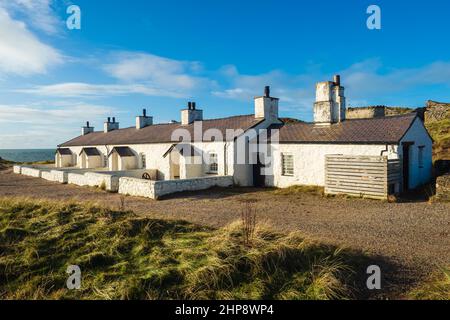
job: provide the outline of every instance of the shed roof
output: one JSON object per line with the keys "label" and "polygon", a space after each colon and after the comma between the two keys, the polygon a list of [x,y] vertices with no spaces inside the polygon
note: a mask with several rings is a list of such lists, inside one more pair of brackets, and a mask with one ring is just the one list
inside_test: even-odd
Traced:
{"label": "shed roof", "polygon": [[83,148],[80,152],[80,154],[84,152],[88,157],[91,156],[100,156],[101,154],[97,148],[93,147],[86,147],[88,148]]}
{"label": "shed roof", "polygon": [[56,150],[56,154],[57,153],[61,155],[71,155],[73,154],[71,150],[68,148],[59,148]]}
{"label": "shed roof", "polygon": [[134,157],[135,155],[132,150],[128,147],[124,146],[126,147],[114,147],[111,151],[108,156],[112,154],[113,152],[117,152],[117,154],[121,157]]}
{"label": "shed roof", "polygon": [[202,156],[202,151],[194,146],[193,145],[184,143],[179,143],[181,144],[174,144],[164,153],[163,157],[165,157],[173,151],[173,150],[177,150],[182,156]]}

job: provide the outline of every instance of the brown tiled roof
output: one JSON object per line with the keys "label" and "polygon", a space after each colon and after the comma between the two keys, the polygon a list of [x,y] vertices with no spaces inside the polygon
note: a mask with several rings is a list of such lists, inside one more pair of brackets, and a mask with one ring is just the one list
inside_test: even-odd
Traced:
{"label": "brown tiled roof", "polygon": [[340,123],[329,125],[317,125],[309,123],[301,123],[287,124],[283,126],[272,126],[279,129],[279,141],[283,143],[297,142],[308,143],[398,143],[410,127],[416,117],[416,113],[407,115],[366,119],[357,119],[347,120]]}
{"label": "brown tiled roof", "polygon": [[[182,128],[187,129],[190,133],[193,140],[194,138],[194,124],[182,125],[179,123],[173,123],[169,124],[155,124],[138,130],[134,127],[116,130],[111,131],[107,133],[101,132],[95,132],[75,138],[60,145],[60,147],[83,146],[116,145],[121,145],[155,143],[174,142],[171,138],[172,133],[177,129]],[[222,132],[224,139],[226,138],[226,129],[243,129],[244,131],[249,129],[262,121],[262,119],[257,119],[252,115],[244,115],[218,119],[206,120],[202,121],[202,128],[203,132],[209,129],[217,129]]]}

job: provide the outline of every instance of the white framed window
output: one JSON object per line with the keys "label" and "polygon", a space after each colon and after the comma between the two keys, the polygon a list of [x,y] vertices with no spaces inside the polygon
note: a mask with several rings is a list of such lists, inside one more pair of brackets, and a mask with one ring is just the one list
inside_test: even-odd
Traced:
{"label": "white framed window", "polygon": [[209,173],[213,173],[217,174],[218,172],[218,157],[216,153],[209,153]]}
{"label": "white framed window", "polygon": [[140,154],[141,162],[142,169],[146,169],[147,165],[146,167],[146,155],[143,153]]}
{"label": "white framed window", "polygon": [[293,155],[291,154],[283,153],[281,154],[282,174],[284,176],[293,176],[294,174],[294,166]]}
{"label": "white framed window", "polygon": [[424,166],[424,150],[425,146],[419,146],[418,149],[418,164],[419,168],[423,168]]}

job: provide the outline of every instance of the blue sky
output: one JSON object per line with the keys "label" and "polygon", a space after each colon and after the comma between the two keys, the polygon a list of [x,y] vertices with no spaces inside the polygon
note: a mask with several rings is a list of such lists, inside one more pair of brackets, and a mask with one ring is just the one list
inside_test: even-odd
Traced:
{"label": "blue sky", "polygon": [[[450,11],[450,2],[442,0],[416,1],[353,0],[339,1],[199,0],[184,1],[96,0],[0,0],[0,148],[51,148],[79,134],[81,125],[88,120],[99,130],[106,116],[116,116],[122,127],[133,125],[135,117],[145,106],[157,123],[180,119],[179,110],[189,101],[196,101],[206,118],[253,113],[253,97],[262,93],[264,85],[271,85],[273,95],[280,97],[280,115],[311,120],[315,82],[331,79],[333,74],[340,73],[345,87],[348,105],[353,106],[380,104],[421,107],[427,100],[450,101],[450,49],[448,15]],[[382,30],[369,30],[366,26],[367,6],[377,4],[381,8]],[[65,22],[68,16],[65,9],[72,4],[79,5],[82,15],[81,30],[68,30]]]}

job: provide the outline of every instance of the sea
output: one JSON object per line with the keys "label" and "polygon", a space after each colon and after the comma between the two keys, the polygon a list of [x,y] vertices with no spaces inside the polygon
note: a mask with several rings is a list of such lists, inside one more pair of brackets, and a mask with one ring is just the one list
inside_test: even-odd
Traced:
{"label": "sea", "polygon": [[54,160],[55,154],[56,149],[0,149],[0,158],[11,161],[18,162],[30,162],[49,161]]}

